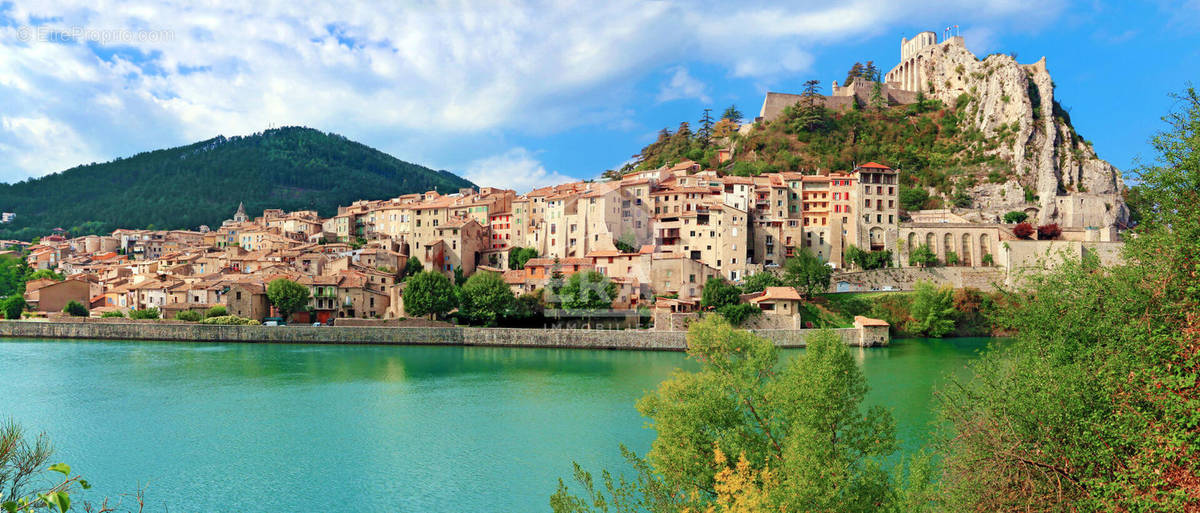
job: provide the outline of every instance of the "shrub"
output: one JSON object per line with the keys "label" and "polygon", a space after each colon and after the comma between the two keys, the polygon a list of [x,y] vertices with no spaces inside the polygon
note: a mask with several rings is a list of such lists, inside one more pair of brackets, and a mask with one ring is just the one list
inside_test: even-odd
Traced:
{"label": "shrub", "polygon": [[79,302],[71,299],[63,308],[62,312],[74,317],[85,317],[89,316],[89,312],[86,306]]}
{"label": "shrub", "polygon": [[959,257],[956,252],[952,251],[948,251],[945,256],[945,265],[950,266],[957,265],[960,261]]}
{"label": "shrub", "polygon": [[228,315],[226,307],[222,305],[216,305],[207,310],[205,314],[205,318],[219,317],[223,317]]}
{"label": "shrub", "polygon": [[229,315],[226,316],[212,317],[199,321],[200,324],[219,325],[260,325],[260,322],[250,319]]}
{"label": "shrub", "polygon": [[1016,237],[1023,239],[1029,239],[1035,231],[1031,224],[1024,222],[1018,224],[1013,228],[1013,232]]}
{"label": "shrub", "polygon": [[22,313],[27,306],[26,302],[21,295],[13,295],[3,301],[2,306],[4,312],[5,318],[11,320],[20,319]]}
{"label": "shrub", "polygon": [[129,318],[143,320],[154,320],[160,318],[160,311],[154,307],[141,310],[132,310],[129,314]]}
{"label": "shrub", "polygon": [[929,282],[917,282],[910,312],[913,320],[908,324],[908,330],[915,334],[939,338],[954,330],[956,313],[952,289],[948,287],[939,287]]}
{"label": "shrub", "polygon": [[912,266],[928,267],[937,265],[937,259],[935,255],[928,245],[922,244],[912,250],[909,256],[909,265]]}
{"label": "shrub", "polygon": [[189,322],[196,322],[201,320],[202,316],[199,312],[187,310],[181,311],[176,314],[175,319],[177,320]]}
{"label": "shrub", "polygon": [[126,316],[122,311],[116,310],[108,311],[101,314],[101,318],[125,318]]}
{"label": "shrub", "polygon": [[[701,307],[717,309],[724,307],[738,304],[740,298],[741,290],[736,286],[728,283],[720,277],[710,277],[705,284],[702,292]],[[731,321],[732,323],[736,325],[740,323]]]}
{"label": "shrub", "polygon": [[1017,211],[1011,211],[1004,214],[1003,219],[1004,223],[1010,224],[1014,224],[1023,222],[1029,217],[1025,212]]}
{"label": "shrub", "polygon": [[1045,225],[1039,226],[1037,230],[1038,231],[1039,239],[1050,240],[1058,238],[1061,234],[1061,229],[1057,223],[1053,223]]}
{"label": "shrub", "polygon": [[990,266],[994,265],[994,258],[992,254],[988,253],[983,255],[982,259],[982,264],[986,266]]}
{"label": "shrub", "polygon": [[756,306],[751,304],[743,303],[727,305],[717,308],[717,312],[731,324],[735,326],[740,326],[748,319],[753,316],[762,314],[762,310]]}

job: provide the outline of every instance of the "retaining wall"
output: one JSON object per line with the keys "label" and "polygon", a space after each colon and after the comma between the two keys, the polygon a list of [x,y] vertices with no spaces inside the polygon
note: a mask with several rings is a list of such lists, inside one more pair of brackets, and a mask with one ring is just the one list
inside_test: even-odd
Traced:
{"label": "retaining wall", "polygon": [[[230,326],[187,324],[0,321],[0,337],[130,340],[271,343],[425,345],[463,345],[488,346],[682,351],[686,348],[686,331],[547,329],[450,327],[420,327],[412,328],[392,327]],[[818,330],[753,330],[758,334],[774,342],[781,347],[803,347],[805,339]],[[849,345],[887,345],[888,341],[865,337],[858,327],[833,330]]]}

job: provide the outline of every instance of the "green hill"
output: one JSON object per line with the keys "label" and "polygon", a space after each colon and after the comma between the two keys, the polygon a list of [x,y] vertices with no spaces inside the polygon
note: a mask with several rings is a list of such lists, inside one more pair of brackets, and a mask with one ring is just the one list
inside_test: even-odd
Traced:
{"label": "green hill", "polygon": [[119,228],[193,229],[202,224],[214,226],[231,216],[239,202],[243,202],[252,216],[265,208],[314,209],[324,216],[335,214],[337,207],[362,199],[381,199],[434,189],[445,194],[474,184],[447,171],[437,171],[396,159],[390,155],[335,134],[302,127],[284,127],[253,135],[227,138],[223,136],[181,147],[147,152],[101,164],[92,164],[13,184],[0,184],[0,211],[17,213],[15,221],[0,226],[0,238],[26,240],[47,234],[52,228],[63,227],[73,235],[107,232]]}

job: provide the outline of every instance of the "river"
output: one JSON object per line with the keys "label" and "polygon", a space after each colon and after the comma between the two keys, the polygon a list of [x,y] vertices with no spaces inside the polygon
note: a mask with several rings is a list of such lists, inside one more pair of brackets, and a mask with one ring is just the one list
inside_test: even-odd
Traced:
{"label": "river", "polygon": [[[549,512],[548,499],[560,477],[569,477],[574,460],[591,469],[623,469],[618,447],[621,442],[644,454],[654,436],[632,404],[676,369],[692,367],[682,353],[473,347],[349,346],[18,340],[0,339],[0,419],[10,416],[32,431],[45,431],[55,443],[55,460],[69,463],[95,486],[82,497],[89,499],[145,489],[147,511],[196,512],[360,511],[365,512]],[[949,373],[957,373],[986,346],[986,339],[898,340],[889,348],[854,349],[872,386],[867,402],[892,409],[906,451],[919,446],[928,432],[933,387]]]}

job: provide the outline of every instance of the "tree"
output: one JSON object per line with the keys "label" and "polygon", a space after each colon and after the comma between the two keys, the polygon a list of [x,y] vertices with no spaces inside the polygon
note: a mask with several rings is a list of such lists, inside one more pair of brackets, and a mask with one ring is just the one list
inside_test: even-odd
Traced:
{"label": "tree", "polygon": [[215,305],[208,309],[205,314],[206,318],[227,316],[228,314],[226,307],[222,305]]}
{"label": "tree", "polygon": [[823,99],[820,94],[820,83],[816,80],[810,80],[805,82],[800,101],[798,102],[799,108],[797,112],[797,121],[799,126],[806,131],[813,131],[820,127],[823,122],[825,116]]}
{"label": "tree", "polygon": [[734,326],[740,326],[751,317],[762,314],[762,310],[758,307],[752,304],[746,303],[740,303],[738,304],[729,304],[717,308],[717,312],[731,324]]}
{"label": "tree", "polygon": [[461,266],[456,266],[453,270],[454,284],[456,287],[460,287],[465,284],[466,280],[464,273]]}
{"label": "tree", "polygon": [[63,308],[62,312],[74,317],[85,317],[89,316],[88,308],[78,301],[70,300]]}
{"label": "tree", "polygon": [[924,336],[939,338],[954,330],[957,311],[954,306],[953,290],[949,287],[940,288],[929,282],[921,281],[916,284],[910,313],[913,319],[906,328],[909,332]]}
{"label": "tree", "polygon": [[1061,234],[1061,229],[1057,223],[1053,223],[1039,226],[1037,230],[1039,239],[1044,240],[1052,240],[1058,238]]}
{"label": "tree", "polygon": [[848,72],[846,77],[842,85],[845,87],[851,86],[857,78],[865,78],[864,73],[864,65],[860,62],[855,62]]}
{"label": "tree", "polygon": [[709,278],[706,282],[703,288],[701,302],[701,307],[708,309],[715,309],[729,305],[737,305],[740,301],[740,296],[741,292],[737,286],[727,282],[721,278],[715,276]]}
{"label": "tree", "polygon": [[760,271],[745,278],[741,287],[743,293],[752,293],[764,291],[767,287],[782,286],[784,282],[774,272],[768,271]]}
{"label": "tree", "polygon": [[553,294],[558,294],[564,283],[565,275],[562,270],[562,266],[559,257],[555,256],[550,269],[550,275],[547,286]]}
{"label": "tree", "polygon": [[783,280],[785,284],[796,288],[804,297],[811,297],[817,293],[827,291],[833,270],[813,254],[806,248],[802,248],[796,255],[790,258],[785,262]]}
{"label": "tree", "polygon": [[1013,234],[1019,238],[1024,239],[1028,239],[1034,234],[1035,230],[1031,224],[1027,222],[1023,222],[1016,225],[1013,229]]}
{"label": "tree", "polygon": [[483,271],[472,275],[462,287],[460,298],[460,315],[473,322],[482,324],[491,325],[504,315],[513,307],[515,300],[514,294],[499,273]]}
{"label": "tree", "polygon": [[616,285],[604,275],[595,271],[582,271],[571,275],[559,292],[562,308],[569,310],[609,310],[616,297]]}
{"label": "tree", "polygon": [[877,81],[872,86],[870,101],[870,106],[876,110],[882,110],[888,106],[888,102],[884,97],[882,93],[882,84]]}
{"label": "tree", "polygon": [[444,316],[457,306],[457,297],[454,286],[446,276],[436,271],[423,271],[411,277],[407,282],[403,292],[404,308],[408,315],[417,317],[432,316]]}
{"label": "tree", "polygon": [[203,319],[204,317],[200,312],[189,310],[182,310],[176,314],[175,319],[180,321],[191,322],[197,322]]}
{"label": "tree", "polygon": [[878,83],[881,81],[881,70],[876,66],[872,60],[868,60],[863,69],[862,77],[868,80]]}
{"label": "tree", "polygon": [[924,188],[916,187],[912,188],[906,187],[901,187],[899,195],[899,199],[901,208],[907,211],[915,211],[922,210],[924,205],[929,200],[929,194]]}
{"label": "tree", "polygon": [[537,250],[533,248],[512,247],[509,252],[509,261],[508,265],[510,270],[519,270],[524,269],[524,265],[528,262],[529,259],[538,257]]}
{"label": "tree", "polygon": [[5,318],[9,320],[19,320],[23,311],[27,308],[27,304],[23,296],[15,295],[5,299],[2,304]]}
{"label": "tree", "polygon": [[947,250],[945,256],[945,265],[950,266],[954,266],[958,264],[960,259],[956,252],[952,250]]}
{"label": "tree", "polygon": [[721,117],[722,120],[726,120],[730,121],[735,124],[740,124],[744,117],[741,111],[737,109],[736,105],[731,105],[726,108]]}
{"label": "tree", "polygon": [[1015,224],[1020,223],[1026,220],[1028,216],[1025,212],[1019,211],[1010,211],[1003,215],[1003,222],[1007,224]]}
{"label": "tree", "polygon": [[154,307],[148,307],[150,308],[143,309],[131,310],[129,313],[129,318],[137,320],[155,320],[160,318],[161,314],[158,308]]}
{"label": "tree", "polygon": [[305,309],[311,299],[311,295],[308,288],[294,281],[283,278],[278,278],[269,283],[267,289],[268,300],[276,307],[283,318],[290,320],[292,314]]}
{"label": "tree", "polygon": [[938,261],[936,256],[927,244],[922,244],[911,250],[909,257],[909,265],[912,266],[927,267],[936,266]]}
{"label": "tree", "polygon": [[25,283],[31,271],[25,259],[19,255],[9,255],[5,256],[0,256],[0,296],[22,295],[25,291]]}
{"label": "tree", "polygon": [[406,277],[410,277],[422,272],[423,266],[420,261],[414,256],[410,256],[406,263],[404,271]]}
{"label": "tree", "polygon": [[711,109],[705,108],[699,121],[700,127],[696,134],[697,139],[700,143],[701,148],[706,148],[710,146],[712,141],[713,129],[714,121],[711,115]]}
{"label": "tree", "polygon": [[846,262],[852,263],[863,270],[869,270],[885,268],[891,265],[891,250],[864,251],[852,244],[849,244],[844,251],[844,258]]}
{"label": "tree", "polygon": [[56,281],[64,281],[65,277],[48,269],[40,269],[29,274],[26,281],[32,281],[42,279],[50,279]]}

